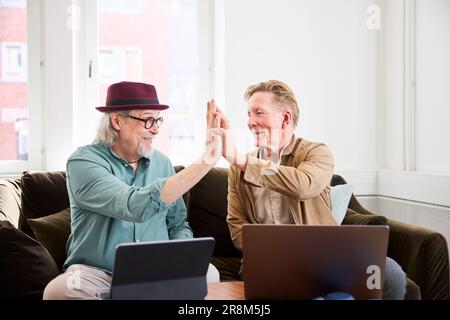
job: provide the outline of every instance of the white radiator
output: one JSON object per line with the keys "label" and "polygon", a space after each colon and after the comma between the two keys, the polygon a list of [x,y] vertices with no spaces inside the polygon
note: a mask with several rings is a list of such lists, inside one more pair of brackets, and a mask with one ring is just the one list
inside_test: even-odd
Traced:
{"label": "white radiator", "polygon": [[384,216],[391,219],[420,226],[434,230],[442,234],[446,238],[448,246],[450,243],[450,207],[440,206],[423,203],[404,200],[380,196],[358,196],[357,198],[363,207],[376,214]]}

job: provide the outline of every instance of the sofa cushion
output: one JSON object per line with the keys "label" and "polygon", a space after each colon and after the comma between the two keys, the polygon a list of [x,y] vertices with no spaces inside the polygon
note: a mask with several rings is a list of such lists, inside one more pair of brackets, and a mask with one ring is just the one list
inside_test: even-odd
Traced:
{"label": "sofa cushion", "polygon": [[216,241],[214,256],[231,257],[239,257],[240,253],[233,245],[226,220],[227,212],[227,203],[228,169],[224,168],[213,168],[191,189],[190,193],[188,221],[193,231],[195,237],[213,236]]}
{"label": "sofa cushion", "polygon": [[32,219],[45,216],[62,211],[64,209],[69,207],[69,203],[68,194],[66,186],[66,177],[65,172],[60,171],[50,172],[27,172],[27,171],[22,174],[21,181],[22,193],[21,197],[22,201],[22,211],[19,220],[19,229],[34,238],[35,236],[33,232],[28,224],[27,219]]}
{"label": "sofa cushion", "polygon": [[5,220],[11,222],[17,228],[21,209],[21,201],[20,196],[21,192],[20,183],[20,178],[16,179],[4,179],[0,180],[0,220]]}
{"label": "sofa cushion", "polygon": [[45,248],[41,244],[13,226],[10,222],[4,221],[0,221],[0,273],[2,276],[0,283],[0,299],[42,299],[42,294],[48,282],[57,276],[60,271],[53,259]]}
{"label": "sofa cushion", "polygon": [[66,246],[67,240],[70,234],[70,222],[71,224],[70,208],[67,208],[62,211],[54,214],[43,217],[32,219],[28,219],[28,223],[33,231],[37,240],[47,249],[61,270],[67,256],[66,251]]}
{"label": "sofa cushion", "polygon": [[332,212],[334,217],[340,226],[346,214],[349,202],[352,195],[352,186],[347,184],[341,184],[343,185],[338,185],[331,187],[331,194]]}

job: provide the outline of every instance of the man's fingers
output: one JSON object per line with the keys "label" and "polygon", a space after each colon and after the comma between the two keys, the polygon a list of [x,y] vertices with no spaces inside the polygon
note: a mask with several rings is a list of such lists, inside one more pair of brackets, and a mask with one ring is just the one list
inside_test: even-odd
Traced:
{"label": "man's fingers", "polygon": [[216,114],[220,114],[221,116],[221,127],[225,129],[230,129],[228,120],[222,110],[216,104],[214,107]]}
{"label": "man's fingers", "polygon": [[214,122],[214,114],[215,114],[212,101],[208,101],[207,104],[207,112],[206,117],[207,123],[207,127],[210,128],[213,126]]}
{"label": "man's fingers", "polygon": [[220,128],[221,118],[220,114],[218,114],[216,113],[214,125],[214,128]]}
{"label": "man's fingers", "polygon": [[207,104],[206,117],[207,127],[209,124],[210,106],[210,102],[208,100]]}

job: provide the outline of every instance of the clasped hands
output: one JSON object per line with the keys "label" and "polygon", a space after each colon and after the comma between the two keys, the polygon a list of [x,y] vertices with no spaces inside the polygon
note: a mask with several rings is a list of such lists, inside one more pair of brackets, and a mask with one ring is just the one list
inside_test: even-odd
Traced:
{"label": "clasped hands", "polygon": [[231,165],[237,165],[241,170],[245,170],[246,161],[246,157],[238,152],[233,138],[228,120],[222,110],[218,107],[213,99],[207,102],[206,121],[207,125],[205,154],[203,159],[209,164],[214,165],[219,161],[222,155]]}

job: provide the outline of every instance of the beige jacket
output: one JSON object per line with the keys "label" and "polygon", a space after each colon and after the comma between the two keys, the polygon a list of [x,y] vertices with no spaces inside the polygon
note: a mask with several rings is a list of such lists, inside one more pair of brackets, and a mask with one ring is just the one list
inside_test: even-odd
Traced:
{"label": "beige jacket", "polygon": [[330,183],[334,169],[334,160],[331,152],[325,144],[310,142],[294,136],[282,154],[281,163],[279,167],[269,160],[261,160],[256,157],[257,149],[247,155],[247,165],[245,173],[235,166],[231,166],[228,175],[228,210],[227,221],[234,244],[238,249],[242,251],[242,226],[249,223],[254,224],[260,223],[255,213],[255,206],[251,186],[263,187],[282,194],[289,198],[289,209],[295,224],[326,225],[337,225],[331,212]]}

